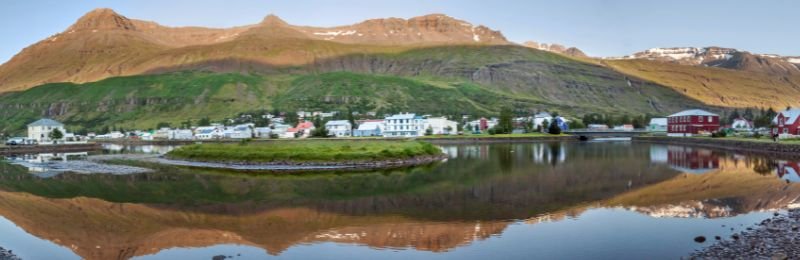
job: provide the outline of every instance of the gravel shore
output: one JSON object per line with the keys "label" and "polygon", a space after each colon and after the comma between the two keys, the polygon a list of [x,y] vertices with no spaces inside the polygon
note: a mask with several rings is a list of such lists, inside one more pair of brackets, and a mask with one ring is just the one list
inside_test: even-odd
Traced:
{"label": "gravel shore", "polygon": [[735,234],[728,238],[724,238],[713,245],[694,253],[689,257],[692,259],[773,259],[777,260],[788,259],[800,259],[800,222],[800,209],[793,209],[785,214],[777,214],[773,218],[762,221],[761,223],[739,234]]}
{"label": "gravel shore", "polygon": [[0,260],[18,260],[22,259],[18,257],[10,250],[7,250],[1,247],[0,248]]}

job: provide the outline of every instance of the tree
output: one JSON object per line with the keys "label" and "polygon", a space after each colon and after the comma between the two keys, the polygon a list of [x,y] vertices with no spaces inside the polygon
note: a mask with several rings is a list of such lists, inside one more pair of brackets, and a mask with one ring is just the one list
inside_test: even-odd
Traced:
{"label": "tree", "polygon": [[551,134],[556,135],[561,134],[561,129],[557,121],[553,120],[555,121],[549,125],[548,129],[548,133]]}
{"label": "tree", "polygon": [[728,122],[726,123],[731,123],[736,119],[740,118],[741,116],[738,110],[739,109],[735,109],[729,116],[728,118]]}
{"label": "tree", "polygon": [[347,119],[351,125],[352,129],[356,129],[357,127],[355,119],[353,113],[352,109],[349,107],[348,106],[347,113]]}
{"label": "tree", "polygon": [[284,121],[285,121],[285,123],[292,125],[296,125],[294,124],[298,123],[299,117],[297,113],[295,112],[290,112],[286,113]]}
{"label": "tree", "polygon": [[429,127],[425,130],[425,135],[428,136],[432,135],[433,134],[433,130],[431,126],[427,126]]}
{"label": "tree", "polygon": [[207,126],[211,125],[211,122],[209,118],[207,117],[203,117],[205,118],[200,119],[197,124],[200,126]]}
{"label": "tree", "polygon": [[545,129],[549,129],[550,124],[549,120],[545,119],[542,123],[540,127],[541,127],[541,131],[544,132]]}
{"label": "tree", "polygon": [[52,140],[54,141],[62,139],[64,136],[60,129],[56,128],[50,132],[48,137]]}
{"label": "tree", "polygon": [[507,134],[512,132],[513,130],[513,112],[510,107],[505,107],[501,109],[499,120],[497,126],[495,126],[496,130],[495,132],[498,134]]}
{"label": "tree", "polygon": [[450,126],[447,126],[444,128],[445,134],[450,134],[453,130],[454,129]]}
{"label": "tree", "polygon": [[326,128],[324,123],[319,116],[317,118],[316,116],[314,123],[317,127],[312,131],[311,136],[314,137],[321,138],[325,138],[329,137],[329,132]]}

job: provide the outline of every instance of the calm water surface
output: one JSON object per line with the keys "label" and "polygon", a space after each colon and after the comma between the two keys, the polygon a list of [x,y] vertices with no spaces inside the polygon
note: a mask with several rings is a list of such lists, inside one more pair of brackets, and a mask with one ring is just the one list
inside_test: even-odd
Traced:
{"label": "calm water surface", "polygon": [[[376,172],[338,173],[312,173],[293,175],[245,173],[140,164],[134,165],[155,169],[154,173],[122,175],[73,173],[51,170],[43,161],[84,160],[88,154],[45,154],[14,157],[0,163],[0,245],[27,259],[209,259],[220,254],[238,259],[284,258],[289,259],[631,259],[676,259],[709,244],[694,243],[694,236],[727,237],[786,208],[799,206],[798,162],[729,153],[690,147],[611,142],[508,144],[444,146],[448,161],[428,166]],[[164,153],[172,147],[108,147],[107,153]]]}

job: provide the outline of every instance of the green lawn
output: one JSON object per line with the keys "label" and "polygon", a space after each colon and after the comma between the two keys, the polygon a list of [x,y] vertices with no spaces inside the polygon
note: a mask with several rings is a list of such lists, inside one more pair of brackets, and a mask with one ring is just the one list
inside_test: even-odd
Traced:
{"label": "green lawn", "polygon": [[487,134],[475,134],[453,135],[437,135],[425,136],[419,138],[421,139],[449,139],[472,138],[522,138],[541,137],[545,137],[566,136],[566,134],[554,135],[546,133],[525,133],[523,134],[497,134],[493,135]]}
{"label": "green lawn", "polygon": [[408,158],[429,155],[436,155],[441,153],[440,149],[430,143],[417,141],[387,141],[379,140],[349,141],[319,140],[294,140],[290,141],[282,141],[234,144],[198,144],[181,147],[167,154],[167,158],[208,161],[245,162],[267,163],[274,162],[326,162],[365,161]]}

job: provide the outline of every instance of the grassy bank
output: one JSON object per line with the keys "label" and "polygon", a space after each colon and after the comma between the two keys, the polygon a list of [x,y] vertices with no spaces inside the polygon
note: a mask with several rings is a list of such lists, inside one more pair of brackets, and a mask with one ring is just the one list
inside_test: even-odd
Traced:
{"label": "grassy bank", "polygon": [[440,149],[430,143],[415,141],[381,141],[377,140],[344,142],[338,141],[316,140],[305,140],[303,141],[283,141],[256,143],[234,144],[198,144],[181,147],[168,153],[167,157],[173,159],[181,159],[197,161],[214,161],[258,163],[289,162],[336,162],[359,161],[374,161],[411,158],[421,156],[437,155],[441,153]]}

